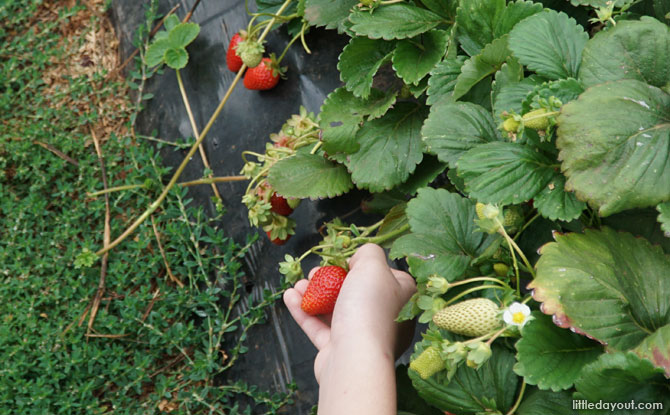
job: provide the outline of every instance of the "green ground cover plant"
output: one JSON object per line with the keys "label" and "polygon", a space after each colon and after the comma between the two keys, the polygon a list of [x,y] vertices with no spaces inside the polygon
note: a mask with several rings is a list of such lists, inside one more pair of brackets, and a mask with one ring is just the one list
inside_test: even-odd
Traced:
{"label": "green ground cover plant", "polygon": [[[209,217],[189,199],[188,186],[175,186],[166,196],[164,202],[129,240],[96,262],[95,250],[120,231],[160,193],[171,169],[163,165],[151,138],[133,135],[134,119],[147,95],[141,93],[145,81],[152,75],[140,58],[131,65],[130,87],[140,92],[131,102],[126,81],[110,75],[114,68],[100,52],[100,42],[113,49],[114,35],[101,2],[66,5],[38,0],[0,3],[0,253],[0,414],[90,414],[211,413],[215,414],[274,413],[290,400],[290,396],[263,391],[241,379],[230,379],[225,375],[244,353],[246,332],[265,320],[265,310],[282,292],[265,292],[262,299],[250,296],[244,288],[241,261],[255,238],[238,245],[217,227],[226,211],[220,206],[216,217]],[[156,17],[156,2],[151,3],[135,44],[143,50]],[[170,144],[179,150],[188,138]],[[127,190],[104,192],[121,186]]]}

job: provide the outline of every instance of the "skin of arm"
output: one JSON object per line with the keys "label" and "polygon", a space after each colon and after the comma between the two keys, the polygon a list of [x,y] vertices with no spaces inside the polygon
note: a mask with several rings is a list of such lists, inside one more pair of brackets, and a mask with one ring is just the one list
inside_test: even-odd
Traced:
{"label": "skin of arm", "polygon": [[[319,415],[396,415],[395,360],[409,345],[414,324],[397,324],[395,320],[400,310],[416,290],[414,279],[407,273],[389,268],[383,248],[372,244],[365,244],[349,260],[349,272],[342,286],[333,314],[329,316],[309,316],[301,310],[300,304],[308,282],[303,279],[284,293],[284,301],[292,316],[319,351],[315,360],[315,376],[319,385]],[[311,278],[316,268],[309,273]]]}

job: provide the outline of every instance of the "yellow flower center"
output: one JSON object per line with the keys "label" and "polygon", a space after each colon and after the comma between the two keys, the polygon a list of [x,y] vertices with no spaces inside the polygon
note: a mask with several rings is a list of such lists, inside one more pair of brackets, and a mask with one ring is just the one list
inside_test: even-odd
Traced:
{"label": "yellow flower center", "polygon": [[526,317],[525,316],[523,312],[515,312],[517,313],[513,313],[512,318],[513,322],[517,324],[519,324],[523,323]]}

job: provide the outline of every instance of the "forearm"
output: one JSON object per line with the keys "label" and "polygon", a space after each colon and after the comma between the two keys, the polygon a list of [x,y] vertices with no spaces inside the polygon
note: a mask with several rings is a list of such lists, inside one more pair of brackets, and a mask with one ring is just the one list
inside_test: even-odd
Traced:
{"label": "forearm", "polygon": [[328,361],[324,365],[320,378],[319,407],[318,415],[367,415],[371,414],[380,415],[396,415],[396,405],[395,372],[393,352],[380,347],[372,342],[346,342],[341,344],[333,345],[333,349],[329,351]]}

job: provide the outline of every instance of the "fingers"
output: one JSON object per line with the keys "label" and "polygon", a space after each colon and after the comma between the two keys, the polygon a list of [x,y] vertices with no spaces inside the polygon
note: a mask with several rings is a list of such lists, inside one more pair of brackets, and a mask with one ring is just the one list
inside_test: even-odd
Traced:
{"label": "fingers", "polygon": [[308,279],[311,280],[311,279],[315,273],[319,268],[322,268],[320,267],[315,267],[311,269],[308,275]]}
{"label": "fingers", "polygon": [[383,265],[388,266],[386,259],[386,255],[384,251],[380,246],[375,244],[367,243],[360,247],[356,252],[349,260],[349,265],[350,269],[354,268],[361,265],[363,263],[378,263]]}
{"label": "fingers", "polygon": [[283,298],[288,310],[296,322],[314,345],[320,351],[330,340],[330,327],[317,317],[309,315],[302,310],[300,306],[304,292],[307,285],[307,280],[301,280],[296,284],[296,288],[288,289],[284,294]]}
{"label": "fingers", "polygon": [[407,273],[403,271],[397,270],[392,268],[391,270],[397,281],[400,287],[400,291],[402,296],[403,304],[408,301],[411,297],[416,291],[416,283],[413,277]]}

